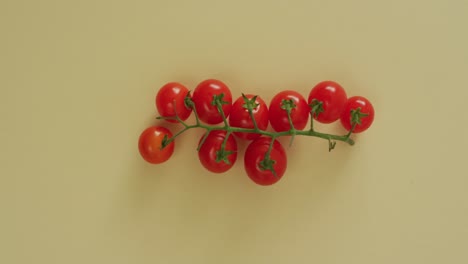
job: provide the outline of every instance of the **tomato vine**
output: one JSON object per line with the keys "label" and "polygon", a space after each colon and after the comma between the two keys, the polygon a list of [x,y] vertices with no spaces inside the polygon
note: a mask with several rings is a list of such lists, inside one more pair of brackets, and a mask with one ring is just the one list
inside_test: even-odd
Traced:
{"label": "tomato vine", "polygon": [[[261,101],[263,109],[265,103],[256,95],[242,95],[243,104],[237,101],[235,111],[246,111],[249,115],[236,113],[236,118],[243,118],[234,122],[243,126],[232,126],[233,119],[228,120],[232,105],[232,96],[226,85],[218,80],[205,80],[195,90],[194,95],[179,83],[169,83],[164,86],[166,97],[161,97],[162,92],[158,93],[157,104],[160,115],[156,118],[182,124],[183,128],[172,136],[172,133],[159,133],[152,143],[150,138],[140,139],[140,147],[145,142],[153,144],[160,144],[159,148],[146,148],[145,156],[150,155],[149,151],[153,151],[156,156],[165,151],[169,156],[159,163],[166,161],[173,152],[164,150],[169,146],[173,149],[175,140],[189,129],[204,129],[205,133],[199,142],[197,149],[202,164],[210,171],[220,173],[229,170],[237,158],[237,144],[233,136],[244,139],[253,140],[246,152],[257,152],[253,154],[249,153],[249,158],[244,161],[248,175],[255,182],[262,185],[271,185],[281,178],[286,168],[286,155],[283,148],[277,139],[284,136],[290,136],[290,146],[293,142],[296,136],[304,136],[320,138],[328,141],[328,151],[334,150],[338,141],[352,146],[356,142],[350,137],[354,133],[360,133],[369,128],[373,121],[374,115],[373,105],[365,98],[358,96],[347,98],[343,88],[335,82],[327,81],[317,84],[311,92],[307,102],[299,93],[292,91],[284,91],[276,95],[273,99],[269,110],[274,112],[269,114],[269,122],[276,121],[275,131],[267,131],[268,119],[268,110],[262,110],[262,117],[255,116]],[[348,132],[343,135],[330,134],[317,131],[314,127],[314,121],[325,123],[330,123],[339,119]],[[192,110],[195,118],[195,124],[189,124],[185,121]],[[304,125],[310,115],[310,126],[306,129]],[[262,118],[262,127],[260,127],[257,118]],[[171,84],[176,88],[171,95]],[[209,137],[209,147],[204,147]],[[256,134],[260,137],[247,137]],[[224,163],[217,167],[215,163]],[[202,118],[199,111],[204,111]],[[203,146],[203,154],[199,151]],[[146,133],[146,137],[153,135]],[[180,117],[179,113],[185,114]]]}

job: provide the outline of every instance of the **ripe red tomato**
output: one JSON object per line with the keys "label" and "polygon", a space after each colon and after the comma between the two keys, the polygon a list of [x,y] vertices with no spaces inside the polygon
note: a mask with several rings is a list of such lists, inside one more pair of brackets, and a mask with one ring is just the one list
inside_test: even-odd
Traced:
{"label": "ripe red tomato", "polygon": [[[226,136],[227,131],[221,130],[215,130],[210,132],[203,144],[200,148],[198,152],[199,159],[202,165],[208,170],[214,173],[222,173],[228,171],[235,163],[237,159],[237,143],[234,137],[230,134],[226,142],[225,149],[227,157],[228,164],[223,160],[218,160],[218,153],[221,149],[222,144]],[[200,144],[203,137],[201,137],[199,144]]]}
{"label": "ripe red tomato", "polygon": [[[175,110],[177,111],[177,114],[181,120],[186,120],[190,116],[192,109],[187,107],[184,100],[187,95],[189,91],[185,86],[179,83],[175,82],[170,82],[161,87],[156,96],[156,106],[159,113],[162,117],[173,117],[176,115]],[[173,123],[177,123],[177,120],[166,120]]]}
{"label": "ripe red tomato", "polygon": [[[229,122],[230,126],[252,129],[254,128],[254,125],[247,108],[244,108],[245,102],[243,97],[241,96],[233,104],[229,118]],[[266,130],[268,126],[269,119],[268,118],[268,108],[264,100],[257,96],[255,101],[256,107],[252,109],[253,116],[257,124],[257,127],[261,130]],[[252,140],[261,136],[260,134],[253,133],[235,132],[233,133],[240,138]],[[254,95],[247,94],[249,95],[245,95],[249,100],[253,99]]]}
{"label": "ripe red tomato", "polygon": [[322,102],[322,106],[323,110],[318,116],[314,115],[314,119],[322,123],[331,123],[337,121],[340,117],[345,105],[347,100],[347,96],[345,91],[340,84],[332,81],[324,81],[319,83],[310,91],[308,99],[308,103],[311,104],[313,99],[315,99]]}
{"label": "ripe red tomato", "polygon": [[251,142],[247,148],[245,152],[244,159],[244,166],[247,173],[250,179],[256,183],[260,185],[271,185],[275,183],[281,179],[285,172],[287,167],[287,158],[286,153],[284,149],[281,144],[276,139],[273,145],[272,149],[270,153],[270,159],[274,161],[273,167],[276,173],[276,177],[271,170],[264,170],[261,165],[261,161],[265,158],[265,155],[269,148],[272,139],[269,137],[260,137]]}
{"label": "ripe red tomato", "polygon": [[172,156],[174,149],[174,141],[162,149],[161,148],[164,137],[167,136],[168,139],[172,137],[172,134],[167,128],[159,126],[151,126],[142,132],[139,138],[139,151],[142,157],[148,162],[153,164],[157,164],[162,163],[168,160]]}
{"label": "ripe red tomato", "polygon": [[222,105],[222,109],[226,118],[228,117],[231,111],[232,103],[232,96],[230,91],[228,87],[222,82],[218,80],[213,79],[209,79],[200,83],[196,88],[193,93],[192,99],[195,104],[195,107],[199,116],[200,120],[208,124],[217,124],[223,122],[222,115],[218,111],[217,106],[212,104],[213,99],[215,95],[224,94],[223,101],[228,102]]}
{"label": "ripe red tomato", "polygon": [[307,124],[310,112],[310,108],[302,95],[295,91],[290,90],[286,90],[279,93],[274,96],[270,104],[269,109],[269,116],[270,122],[274,130],[279,132],[284,131],[290,130],[290,126],[286,110],[282,109],[282,104],[283,100],[292,100],[296,106],[291,112],[291,117],[293,125],[295,129],[300,130],[304,129]]}
{"label": "ripe red tomato", "polygon": [[362,116],[361,120],[361,124],[357,124],[353,132],[354,133],[359,133],[364,131],[368,129],[372,125],[374,118],[374,109],[370,101],[364,97],[360,96],[355,96],[348,99],[343,112],[340,119],[342,124],[346,130],[350,131],[352,127],[351,119],[352,115],[351,116],[351,111],[355,109],[360,108],[360,112],[368,115]]}

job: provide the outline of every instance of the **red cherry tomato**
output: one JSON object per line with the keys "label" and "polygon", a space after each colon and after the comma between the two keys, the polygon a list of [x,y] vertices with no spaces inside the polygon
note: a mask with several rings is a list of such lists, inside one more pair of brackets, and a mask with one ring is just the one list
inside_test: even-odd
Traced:
{"label": "red cherry tomato", "polygon": [[174,141],[173,141],[162,149],[161,148],[163,139],[167,135],[168,139],[172,137],[172,134],[167,128],[159,126],[153,126],[144,130],[141,134],[139,138],[139,151],[142,157],[148,162],[153,164],[157,164],[162,163],[168,160],[172,155],[174,151]]}
{"label": "red cherry tomato", "polygon": [[[242,128],[253,129],[254,125],[247,108],[244,108],[245,102],[243,97],[241,96],[233,104],[229,118],[229,122],[230,126],[238,127]],[[258,105],[252,110],[253,116],[257,124],[257,127],[261,130],[266,130],[268,126],[269,119],[268,118],[268,108],[264,100],[257,96],[255,102]],[[234,132],[234,134],[240,138],[252,140],[261,136],[260,134],[239,132]],[[249,99],[251,99],[255,96],[250,94],[245,96]]]}
{"label": "red cherry tomato", "polygon": [[[226,137],[226,131],[220,130],[215,130],[210,132],[203,144],[200,148],[198,152],[199,159],[202,165],[208,170],[214,173],[222,173],[228,171],[235,163],[237,159],[237,143],[234,137],[230,134],[226,142],[225,149],[226,152],[232,152],[231,154],[227,154],[227,159],[229,162],[229,164],[222,160],[217,161],[218,151],[220,151],[222,144]],[[203,137],[200,140],[199,144],[200,144]]]}
{"label": "red cherry tomato", "polygon": [[[187,95],[189,91],[185,86],[179,83],[175,82],[170,82],[161,87],[156,96],[156,106],[159,113],[162,117],[173,117],[176,115],[175,110],[177,111],[177,114],[181,120],[186,120],[190,116],[192,109],[187,107],[184,100]],[[173,123],[177,123],[177,120],[166,120]]]}
{"label": "red cherry tomato", "polygon": [[193,93],[192,99],[195,104],[196,109],[200,120],[208,124],[217,124],[223,122],[222,115],[218,111],[217,106],[212,104],[213,98],[216,95],[225,94],[222,100],[228,102],[222,105],[222,109],[226,118],[228,117],[231,111],[232,103],[232,96],[230,91],[228,87],[222,82],[218,80],[213,79],[209,79],[200,83],[196,88]]}
{"label": "red cherry tomato", "polygon": [[269,137],[260,137],[251,142],[247,148],[245,152],[244,159],[244,166],[247,173],[250,179],[256,183],[260,185],[271,185],[275,183],[281,179],[285,172],[287,167],[287,158],[286,153],[284,149],[280,143],[276,139],[273,145],[272,149],[270,153],[270,159],[275,161],[273,167],[276,173],[276,177],[271,170],[264,170],[261,165],[261,161],[265,158],[265,155],[269,148],[272,139]]}
{"label": "red cherry tomato", "polygon": [[295,129],[300,130],[304,129],[307,124],[310,112],[310,108],[302,95],[295,91],[287,90],[279,93],[274,96],[270,104],[269,109],[269,116],[270,122],[274,130],[279,132],[284,131],[290,130],[290,126],[286,110],[282,109],[282,104],[283,100],[292,100],[296,106],[291,112],[291,117],[293,125]]}
{"label": "red cherry tomato", "polygon": [[337,121],[340,117],[345,105],[347,100],[347,96],[345,91],[340,84],[332,81],[324,81],[319,83],[310,91],[308,99],[308,103],[311,104],[313,99],[315,99],[322,102],[323,111],[317,116],[314,115],[314,119],[322,123],[331,123]]}
{"label": "red cherry tomato", "polygon": [[374,109],[372,105],[369,100],[364,97],[360,96],[355,96],[348,99],[343,112],[340,119],[342,124],[346,130],[350,131],[352,127],[351,119],[352,115],[351,116],[351,111],[355,109],[360,108],[360,112],[368,115],[361,118],[361,124],[357,124],[352,133],[359,133],[364,131],[368,129],[372,125],[374,118]]}

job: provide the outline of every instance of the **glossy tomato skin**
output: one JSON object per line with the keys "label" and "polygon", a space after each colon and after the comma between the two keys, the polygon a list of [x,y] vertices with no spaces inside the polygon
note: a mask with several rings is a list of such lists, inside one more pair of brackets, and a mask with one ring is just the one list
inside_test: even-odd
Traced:
{"label": "glossy tomato skin", "polygon": [[192,99],[195,104],[195,107],[199,116],[199,119],[205,123],[210,124],[218,124],[223,122],[222,115],[218,111],[216,105],[212,105],[213,97],[215,95],[219,95],[224,93],[223,101],[229,102],[227,104],[223,104],[222,107],[224,114],[227,119],[231,111],[232,103],[232,95],[227,85],[220,81],[215,79],[208,79],[200,83],[193,92]]}
{"label": "glossy tomato skin", "polygon": [[163,149],[159,149],[161,148],[162,140],[166,134],[168,138],[172,138],[172,134],[167,128],[160,126],[151,126],[144,130],[141,134],[139,138],[139,151],[144,160],[150,163],[155,164],[159,164],[164,162],[168,160],[173,154],[175,145],[173,141]]}
{"label": "glossy tomato skin", "polygon": [[282,145],[277,140],[273,143],[273,147],[270,154],[270,159],[275,160],[273,167],[276,173],[276,177],[270,170],[262,170],[260,163],[263,160],[271,142],[271,137],[260,137],[251,142],[247,148],[245,152],[244,159],[244,167],[246,171],[249,178],[254,182],[259,185],[265,186],[274,184],[280,180],[284,174],[287,168],[287,156],[285,151]]}
{"label": "glossy tomato skin", "polygon": [[322,102],[323,111],[318,116],[314,116],[314,119],[322,123],[331,123],[337,121],[340,117],[343,111],[345,105],[347,101],[347,96],[345,91],[341,85],[336,82],[332,81],[324,81],[319,83],[310,91],[308,99],[308,103],[311,104],[313,99],[315,99]]}
{"label": "glossy tomato skin", "polygon": [[374,120],[374,116],[375,114],[373,106],[370,101],[366,98],[361,96],[353,96],[355,97],[350,97],[347,101],[340,119],[343,126],[346,130],[350,131],[352,127],[351,120],[351,110],[359,108],[361,109],[361,113],[369,114],[361,118],[361,124],[356,125],[355,129],[354,129],[353,133],[359,133],[363,132],[369,128],[372,124]]}
{"label": "glossy tomato skin", "polygon": [[[161,117],[173,117],[176,115],[175,110],[177,110],[177,114],[181,120],[186,120],[190,116],[192,109],[187,107],[185,104],[185,98],[190,91],[183,85],[177,82],[170,82],[161,87],[156,96],[155,103],[156,101],[156,107]],[[177,123],[177,120],[167,120],[168,122]]]}
{"label": "glossy tomato skin", "polygon": [[[233,135],[229,135],[228,139],[225,146],[225,151],[234,151],[226,158],[229,160],[230,164],[225,163],[224,161],[216,162],[217,155],[217,151],[221,149],[221,145],[226,137],[226,131],[220,130],[215,130],[210,132],[210,133],[201,147],[198,152],[199,159],[201,163],[205,168],[211,172],[216,173],[222,173],[227,171],[232,168],[235,163],[237,159],[237,143]],[[200,144],[203,137],[201,137],[199,144]]]}
{"label": "glossy tomato skin", "polygon": [[[248,109],[244,108],[245,101],[241,95],[233,104],[229,118],[229,122],[230,126],[250,129],[254,129],[254,125],[249,113]],[[259,105],[252,110],[253,115],[259,129],[262,130],[266,130],[268,126],[269,119],[268,112],[268,108],[265,102],[261,97],[257,96],[255,103]],[[261,135],[256,133],[252,133],[234,132],[234,134],[240,138],[245,139],[251,140],[260,137]],[[249,94],[245,96],[249,99],[253,99],[254,95]]]}
{"label": "glossy tomato skin", "polygon": [[291,112],[291,118],[295,129],[300,130],[304,129],[307,124],[310,112],[310,108],[302,95],[295,91],[290,90],[286,90],[278,93],[273,98],[270,103],[269,110],[269,119],[272,126],[275,131],[279,132],[286,131],[290,130],[290,126],[286,110],[281,108],[282,102],[281,101],[291,99],[296,106]]}

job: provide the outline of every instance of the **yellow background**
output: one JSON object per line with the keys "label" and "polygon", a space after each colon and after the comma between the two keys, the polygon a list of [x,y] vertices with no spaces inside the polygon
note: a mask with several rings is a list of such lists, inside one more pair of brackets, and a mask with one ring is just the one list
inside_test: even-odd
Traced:
{"label": "yellow background", "polygon": [[[187,1],[25,1],[1,0],[0,5],[0,215],[0,263],[357,263],[468,263],[468,174],[466,169],[468,76],[468,2],[459,0],[333,1],[221,1],[209,0]],[[172,159],[163,165],[153,166],[144,162],[136,151],[139,132],[155,122],[154,97],[159,87],[169,81],[180,81],[192,89],[205,78],[219,78],[227,83],[236,98],[242,92],[259,94],[268,102],[279,90],[294,89],[306,95],[317,81],[330,79],[340,82],[350,95],[364,95],[372,101],[376,110],[376,120],[371,129],[357,137],[355,147],[340,144],[329,154],[326,141],[314,138],[298,138],[288,152],[289,161],[287,173],[279,183],[268,188],[255,185],[245,176],[241,158],[231,171],[222,175],[209,174],[199,164],[195,148],[202,131],[191,131],[179,139]],[[319,127],[325,131],[343,133],[339,124]]]}

